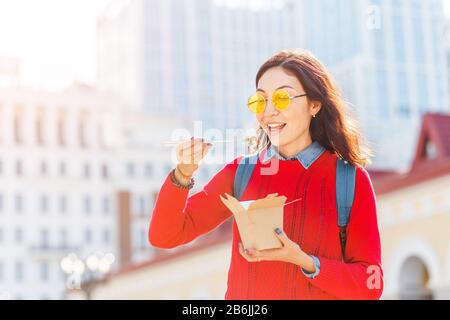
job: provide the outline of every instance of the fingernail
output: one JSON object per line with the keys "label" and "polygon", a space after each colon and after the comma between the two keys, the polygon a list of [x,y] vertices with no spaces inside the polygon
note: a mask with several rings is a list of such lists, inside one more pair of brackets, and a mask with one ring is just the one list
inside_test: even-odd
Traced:
{"label": "fingernail", "polygon": [[275,231],[278,235],[281,235],[282,234],[282,230],[280,228],[276,228]]}

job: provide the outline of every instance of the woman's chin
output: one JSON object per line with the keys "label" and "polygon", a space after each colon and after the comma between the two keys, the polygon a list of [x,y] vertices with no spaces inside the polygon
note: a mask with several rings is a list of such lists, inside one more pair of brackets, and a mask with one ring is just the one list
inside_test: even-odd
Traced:
{"label": "woman's chin", "polygon": [[271,145],[276,146],[274,147],[281,148],[279,147],[284,145],[284,143],[278,139],[270,139],[270,141]]}

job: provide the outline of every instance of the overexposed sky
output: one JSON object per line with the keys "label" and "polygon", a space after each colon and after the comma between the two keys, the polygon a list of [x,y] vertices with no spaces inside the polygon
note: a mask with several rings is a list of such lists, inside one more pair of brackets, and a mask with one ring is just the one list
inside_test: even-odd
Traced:
{"label": "overexposed sky", "polygon": [[444,4],[444,11],[447,17],[450,18],[450,0],[442,0]]}
{"label": "overexposed sky", "polygon": [[[59,89],[77,80],[91,84],[95,84],[96,72],[96,17],[110,0],[0,0],[0,56],[8,56],[19,57],[21,62],[21,84],[44,88]],[[450,18],[450,0],[443,0],[446,14]]]}
{"label": "overexposed sky", "polygon": [[96,17],[109,0],[0,0],[0,56],[6,56],[19,57],[21,62],[21,84],[47,88],[58,89],[67,85],[76,80],[94,84],[95,80],[96,68]]}

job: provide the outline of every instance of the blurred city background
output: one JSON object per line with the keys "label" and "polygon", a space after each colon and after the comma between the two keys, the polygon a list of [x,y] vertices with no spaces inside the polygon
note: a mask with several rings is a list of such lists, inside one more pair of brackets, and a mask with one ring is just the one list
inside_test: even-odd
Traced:
{"label": "blurred city background", "polygon": [[[246,99],[255,89],[254,79],[259,66],[276,51],[288,48],[303,48],[311,51],[324,62],[334,76],[352,108],[375,155],[369,170],[377,196],[385,278],[384,299],[450,299],[450,0],[90,0],[0,0],[0,299],[224,299],[231,246],[231,221],[226,222],[211,233],[180,248],[165,250],[152,249],[147,240],[148,225],[159,188],[174,165],[172,150],[163,146],[163,142],[198,132],[206,138],[224,136],[227,130],[253,130],[256,120],[246,108]],[[194,192],[198,191],[237,152],[226,152],[226,159],[212,162],[227,150],[214,150],[199,171]],[[245,146],[239,146],[238,152],[245,152]]]}

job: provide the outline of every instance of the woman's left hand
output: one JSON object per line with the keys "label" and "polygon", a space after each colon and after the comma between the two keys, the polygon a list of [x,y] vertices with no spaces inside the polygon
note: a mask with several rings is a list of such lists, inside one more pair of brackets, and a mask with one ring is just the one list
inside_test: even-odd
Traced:
{"label": "woman's left hand", "polygon": [[257,250],[253,249],[244,250],[242,243],[239,243],[239,252],[246,260],[250,262],[273,261],[278,261],[292,263],[296,264],[300,264],[302,259],[306,254],[302,251],[299,245],[293,241],[289,239],[283,231],[277,228],[274,232],[283,245],[281,248],[261,250]]}

